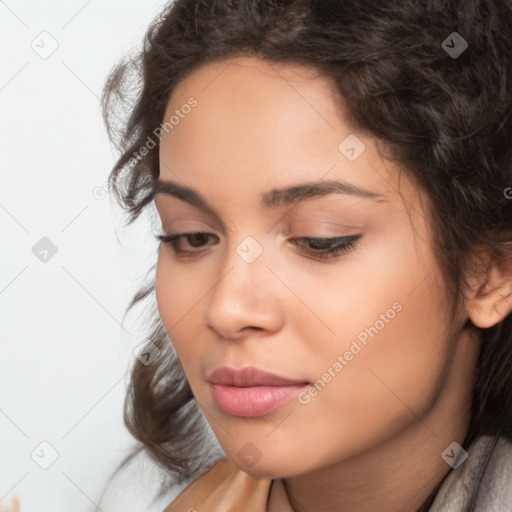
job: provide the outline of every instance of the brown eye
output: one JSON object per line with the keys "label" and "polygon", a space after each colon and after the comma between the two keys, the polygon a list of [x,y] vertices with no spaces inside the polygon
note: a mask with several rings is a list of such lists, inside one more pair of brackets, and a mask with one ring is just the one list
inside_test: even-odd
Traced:
{"label": "brown eye", "polygon": [[[347,253],[355,248],[357,242],[362,236],[362,234],[331,238],[313,238],[303,237],[295,239],[293,243],[302,247],[302,250],[306,253],[322,259],[332,258],[339,255]],[[304,244],[296,243],[298,241],[306,242]]]}
{"label": "brown eye", "polygon": [[201,247],[204,243],[208,241],[208,237],[212,236],[207,233],[192,233],[187,235],[186,234],[187,239],[191,246],[196,247]]}
{"label": "brown eye", "polygon": [[188,250],[180,247],[180,242],[185,241],[187,242],[189,248],[193,248],[200,249],[206,246],[211,238],[217,238],[216,236],[210,233],[202,232],[193,232],[191,233],[160,235],[155,237],[162,242],[162,243],[171,247],[176,255],[177,256],[193,256],[202,252],[199,250]]}

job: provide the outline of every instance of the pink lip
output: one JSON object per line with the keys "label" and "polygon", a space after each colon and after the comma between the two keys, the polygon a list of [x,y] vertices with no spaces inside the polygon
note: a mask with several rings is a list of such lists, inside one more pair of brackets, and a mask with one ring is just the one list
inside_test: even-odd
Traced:
{"label": "pink lip", "polygon": [[309,383],[304,380],[286,378],[254,367],[246,367],[239,369],[232,368],[223,366],[216,369],[210,373],[207,379],[210,383],[241,387],[258,386],[284,386]]}
{"label": "pink lip", "polygon": [[252,367],[246,367],[239,370],[227,367],[220,367],[209,374],[208,380],[212,389],[213,396],[220,408],[225,412],[235,416],[254,417],[267,414],[290,400],[303,389],[310,384],[304,380],[290,379]]}

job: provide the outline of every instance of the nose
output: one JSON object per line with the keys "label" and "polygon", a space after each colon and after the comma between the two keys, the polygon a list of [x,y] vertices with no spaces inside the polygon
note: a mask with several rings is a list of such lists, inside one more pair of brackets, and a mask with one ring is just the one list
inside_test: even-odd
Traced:
{"label": "nose", "polygon": [[226,258],[219,278],[210,293],[205,313],[205,325],[219,337],[229,340],[236,340],[248,335],[263,335],[278,332],[283,326],[282,301],[279,295],[282,291],[279,287],[280,282],[267,267],[266,257],[264,253],[255,261],[249,263],[239,256],[235,249],[230,249],[230,256]]}

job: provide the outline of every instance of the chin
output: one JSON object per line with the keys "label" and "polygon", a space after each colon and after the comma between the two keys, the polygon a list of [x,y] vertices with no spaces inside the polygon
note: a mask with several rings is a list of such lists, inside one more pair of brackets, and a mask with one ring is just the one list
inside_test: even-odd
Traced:
{"label": "chin", "polygon": [[303,468],[297,465],[296,461],[292,461],[289,463],[283,462],[283,460],[263,460],[263,458],[251,467],[245,465],[235,457],[231,459],[238,468],[254,478],[259,479],[277,479],[286,478],[299,475],[308,471],[308,468]]}

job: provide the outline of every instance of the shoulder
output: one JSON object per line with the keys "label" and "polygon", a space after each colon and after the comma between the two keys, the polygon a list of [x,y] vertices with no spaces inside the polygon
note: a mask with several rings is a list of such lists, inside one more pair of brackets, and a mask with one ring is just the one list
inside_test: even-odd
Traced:
{"label": "shoulder", "polygon": [[223,454],[211,457],[206,460],[199,471],[190,478],[180,483],[175,482],[168,473],[152,460],[146,450],[141,449],[138,453],[118,468],[110,478],[106,485],[98,507],[105,512],[139,512],[143,510],[147,512],[160,512],[199,476],[210,468]]}

